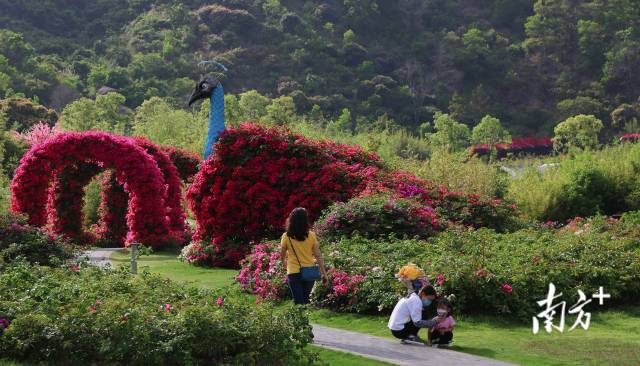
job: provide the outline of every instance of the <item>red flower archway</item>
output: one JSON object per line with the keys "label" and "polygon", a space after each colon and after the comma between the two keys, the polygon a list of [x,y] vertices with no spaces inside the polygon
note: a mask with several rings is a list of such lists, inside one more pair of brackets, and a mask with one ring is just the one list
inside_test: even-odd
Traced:
{"label": "red flower archway", "polygon": [[[77,195],[65,203],[64,199],[75,193],[80,193],[78,187],[85,181],[75,182],[65,181],[65,175],[78,176],[76,171],[82,171],[81,176],[85,179],[95,170],[92,166],[113,170],[118,183],[123,185],[129,198],[126,219],[128,230],[126,242],[138,242],[156,247],[167,240],[171,231],[179,227],[175,219],[181,217],[184,226],[184,214],[181,210],[167,211],[165,200],[171,204],[175,203],[175,194],[168,195],[174,188],[170,189],[165,184],[165,175],[159,167],[158,161],[134,140],[101,132],[69,132],[57,136],[39,145],[33,147],[23,158],[11,186],[11,207],[13,211],[27,214],[32,225],[43,226],[47,224],[47,202],[58,211],[58,205],[69,205],[67,210],[71,215],[57,215],[58,221],[53,220],[54,229],[60,229],[79,224],[70,222],[77,218],[81,205]],[[173,177],[177,177],[177,172],[174,167],[168,174],[169,181],[174,181]],[[57,192],[58,196],[49,197]]]}

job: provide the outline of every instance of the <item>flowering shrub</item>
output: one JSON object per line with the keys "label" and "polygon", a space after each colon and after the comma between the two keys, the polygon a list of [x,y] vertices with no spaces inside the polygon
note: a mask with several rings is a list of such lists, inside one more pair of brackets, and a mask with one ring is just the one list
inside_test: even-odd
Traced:
{"label": "flowering shrub", "polygon": [[0,271],[0,317],[4,331],[0,330],[0,354],[5,359],[27,364],[81,365],[88,364],[111,365],[238,365],[310,365],[309,352],[303,350],[311,340],[311,329],[304,309],[291,305],[276,307],[269,304],[254,305],[235,292],[202,290],[169,281],[156,275],[131,276],[127,269],[105,270],[91,266],[74,270],[67,268],[54,269],[18,264]]}
{"label": "flowering shrub", "polygon": [[69,244],[57,237],[47,233],[42,229],[27,225],[26,218],[14,215],[7,214],[0,216],[0,269],[2,269],[3,265],[19,259],[22,259],[32,263],[37,263],[50,266],[59,265],[65,260],[72,258],[73,254]]}
{"label": "flowering shrub", "polygon": [[324,239],[331,240],[337,240],[341,237],[356,234],[369,238],[386,237],[393,233],[398,237],[411,238],[415,237],[425,239],[441,228],[437,218],[436,211],[430,207],[419,203],[415,199],[397,198],[387,195],[371,195],[352,199],[345,203],[336,203],[327,210],[315,225],[316,232]]}
{"label": "flowering shrub", "polygon": [[180,177],[183,181],[188,182],[192,180],[194,175],[198,172],[199,165],[202,163],[202,159],[197,155],[188,151],[170,146],[160,146],[161,150],[169,156],[169,158],[178,171]]}
{"label": "flowering shrub", "polygon": [[207,245],[200,242],[193,242],[183,248],[182,249],[178,259],[197,266],[211,266],[212,251],[215,250],[213,245]]}
{"label": "flowering shrub", "polygon": [[364,301],[365,297],[359,295],[360,284],[365,280],[365,276],[357,274],[351,275],[345,272],[332,268],[327,271],[328,282],[326,287],[319,283],[317,283],[313,290],[312,297],[313,303],[320,307],[324,307],[339,311],[358,311],[361,307],[360,301]]}
{"label": "flowering shrub", "polygon": [[241,270],[235,279],[239,282],[243,290],[256,295],[261,299],[272,300],[278,300],[290,297],[290,292],[287,283],[287,277],[282,266],[279,250],[279,243],[267,243],[254,246],[253,250],[241,263]]}
{"label": "flowering shrub", "polygon": [[11,187],[11,207],[13,211],[27,214],[31,225],[44,226],[47,222],[46,205],[50,182],[56,172],[79,161],[99,163],[106,169],[114,169],[119,182],[126,182],[125,189],[129,195],[129,208],[127,217],[128,229],[127,242],[138,242],[155,247],[167,241],[170,233],[169,221],[166,215],[165,202],[165,187],[163,175],[152,156],[130,139],[101,132],[92,131],[83,133],[71,132],[60,134],[32,148],[23,158],[15,174]]}
{"label": "flowering shrub", "polygon": [[13,135],[15,139],[23,141],[30,146],[34,146],[43,142],[50,138],[54,137],[62,132],[57,126],[51,126],[48,124],[43,122],[39,122],[34,125],[24,132],[20,132],[14,131]]}
{"label": "flowering shrub", "polygon": [[633,142],[638,142],[640,139],[640,134],[636,133],[637,134],[625,134],[620,137],[619,140],[620,143],[630,142],[635,143]]}
{"label": "flowering shrub", "polygon": [[353,196],[360,182],[358,174],[368,164],[379,164],[376,157],[357,148],[343,146],[326,142],[316,143],[277,128],[269,128],[253,125],[243,125],[239,128],[226,130],[217,142],[214,154],[203,164],[187,194],[189,205],[197,220],[196,240],[213,240],[220,249],[219,256],[230,262],[228,249],[236,249],[242,256],[249,251],[249,242],[279,235],[289,211],[298,206],[306,206],[312,220],[316,220],[322,210],[334,202],[346,200]]}
{"label": "flowering shrub", "polygon": [[[503,234],[487,229],[452,228],[426,240],[344,238],[337,242],[322,246],[327,266],[354,274],[367,275],[358,285],[353,306],[348,311],[371,312],[378,310],[389,313],[399,297],[406,294],[406,290],[392,275],[410,260],[425,270],[432,282],[442,295],[454,295],[456,311],[495,314],[505,314],[522,319],[528,319],[539,310],[535,302],[545,298],[549,283],[553,282],[571,305],[577,298],[577,289],[594,294],[601,285],[612,295],[610,305],[634,303],[640,294],[640,255],[637,244],[640,233],[640,215],[636,213],[624,214],[618,221],[602,217],[585,220],[566,229],[528,229]],[[329,288],[318,292],[326,296]]]}

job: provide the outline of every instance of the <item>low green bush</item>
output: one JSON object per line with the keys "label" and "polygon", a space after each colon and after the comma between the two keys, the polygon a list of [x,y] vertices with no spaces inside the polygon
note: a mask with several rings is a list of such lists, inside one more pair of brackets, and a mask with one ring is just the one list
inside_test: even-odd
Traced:
{"label": "low green bush", "polygon": [[372,238],[386,237],[392,233],[399,237],[410,238],[415,237],[425,239],[441,228],[435,210],[424,205],[419,204],[416,200],[408,198],[398,198],[385,195],[373,195],[354,198],[345,203],[336,203],[324,212],[321,218],[316,222],[315,227],[317,234],[324,240],[335,240],[339,238],[356,234],[363,237]]}
{"label": "low green bush", "polygon": [[354,302],[350,304],[326,302],[326,295],[331,293],[332,282],[327,287],[314,290],[316,303],[328,305],[335,309],[361,312],[390,311],[397,300],[406,291],[393,276],[406,262],[413,262],[424,268],[443,295],[454,295],[456,310],[468,313],[504,314],[522,319],[529,319],[539,311],[536,302],[545,298],[549,283],[554,283],[559,292],[563,292],[569,306],[577,302],[577,289],[593,295],[601,285],[611,296],[610,304],[631,304],[640,296],[640,212],[624,214],[619,221],[600,217],[575,222],[559,230],[545,227],[524,229],[511,233],[498,233],[489,229],[472,230],[456,228],[445,231],[427,241],[398,239],[374,240],[359,237],[347,238],[323,247],[327,266],[346,272],[349,276],[364,275],[354,292]]}
{"label": "low green bush", "polygon": [[611,146],[598,151],[577,152],[558,161],[557,166],[548,167],[543,174],[539,172],[537,163],[525,168],[522,175],[510,181],[507,198],[517,203],[519,208],[524,215],[532,219],[565,221],[577,216],[588,216],[596,214],[613,215],[628,211],[640,209],[640,144],[626,144],[618,146]]}
{"label": "low green bush", "polygon": [[81,268],[76,264],[65,268],[50,268],[17,263],[0,271],[0,318],[5,319],[8,326],[0,335],[0,352],[5,358],[20,362],[64,365],[77,364],[158,365],[230,364],[255,365],[296,365],[311,364],[309,357],[313,356],[303,349],[311,340],[311,330],[304,307],[287,306],[275,307],[267,303],[256,305],[245,297],[230,291],[215,292],[183,286],[149,273],[132,277],[124,267],[119,270],[105,270],[93,267]]}
{"label": "low green bush", "polygon": [[11,214],[0,215],[0,267],[5,264],[18,260],[23,260],[33,263],[38,263],[42,265],[60,265],[64,261],[73,257],[73,253],[72,246],[61,238],[49,234],[42,229],[34,227],[28,225],[24,217]]}

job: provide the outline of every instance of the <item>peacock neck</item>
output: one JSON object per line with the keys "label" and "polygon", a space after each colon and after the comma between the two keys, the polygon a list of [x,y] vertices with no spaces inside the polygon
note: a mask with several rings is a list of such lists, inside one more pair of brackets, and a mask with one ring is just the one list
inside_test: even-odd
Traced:
{"label": "peacock neck", "polygon": [[213,152],[213,147],[215,143],[224,130],[225,129],[224,110],[224,91],[222,86],[220,83],[215,89],[210,98],[210,110],[207,135],[204,148],[204,159],[206,160]]}

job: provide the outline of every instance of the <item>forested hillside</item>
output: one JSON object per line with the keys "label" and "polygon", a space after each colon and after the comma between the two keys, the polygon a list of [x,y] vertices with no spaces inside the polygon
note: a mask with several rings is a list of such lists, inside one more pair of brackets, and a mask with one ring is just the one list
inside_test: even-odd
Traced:
{"label": "forested hillside", "polygon": [[601,119],[608,130],[623,128],[622,124],[638,114],[640,47],[640,3],[633,0],[329,0],[319,1],[257,0],[185,1],[163,0],[64,0],[22,1],[0,0],[0,98],[21,94],[59,110],[79,96],[92,96],[103,86],[115,88],[126,97],[127,106],[136,107],[152,96],[166,97],[179,107],[201,71],[195,65],[202,59],[217,59],[230,68],[224,86],[234,94],[253,89],[271,97],[291,95],[298,113],[306,113],[317,104],[326,115],[337,116],[345,108],[371,122],[385,115],[414,132],[423,122],[431,122],[436,111],[448,112],[454,118],[474,127],[486,113],[500,119],[513,135],[532,134],[548,135],[556,123],[576,114],[592,114]]}

